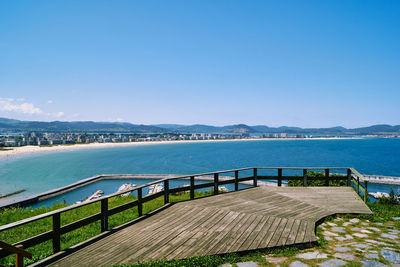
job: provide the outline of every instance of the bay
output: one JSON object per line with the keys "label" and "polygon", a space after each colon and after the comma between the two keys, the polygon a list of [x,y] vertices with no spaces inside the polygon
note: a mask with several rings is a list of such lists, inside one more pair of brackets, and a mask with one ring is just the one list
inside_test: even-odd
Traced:
{"label": "bay", "polygon": [[[277,166],[286,167],[353,167],[363,174],[375,174],[391,176],[400,176],[400,139],[370,138],[358,139],[302,140],[272,140],[176,143],[88,149],[33,154],[4,158],[0,158],[0,195],[23,189],[27,190],[17,197],[25,197],[69,184],[84,178],[100,174],[191,174],[254,166],[261,167],[273,167]],[[386,192],[392,188],[399,190],[397,186],[389,186],[371,185],[372,192],[381,189]]]}

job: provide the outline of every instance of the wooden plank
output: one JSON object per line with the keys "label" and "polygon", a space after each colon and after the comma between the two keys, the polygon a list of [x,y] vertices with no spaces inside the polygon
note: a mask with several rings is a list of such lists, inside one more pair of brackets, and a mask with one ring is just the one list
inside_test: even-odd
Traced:
{"label": "wooden plank", "polygon": [[278,243],[279,239],[283,232],[289,220],[288,218],[282,218],[281,222],[280,223],[274,232],[272,237],[269,243],[268,242],[268,247],[274,247],[278,245]]}
{"label": "wooden plank", "polygon": [[300,224],[299,229],[296,236],[295,243],[299,243],[299,244],[303,243],[304,238],[306,234],[306,232],[308,221],[304,220],[302,220]]}
{"label": "wooden plank", "polygon": [[261,241],[257,246],[257,248],[266,248],[270,242],[276,230],[283,220],[287,220],[286,219],[277,217],[271,225],[267,232],[265,234]]}
{"label": "wooden plank", "polygon": [[299,233],[299,229],[301,222],[301,220],[299,220],[295,219],[292,228],[285,243],[286,245],[290,245],[294,244],[297,236],[298,231]]}
{"label": "wooden plank", "polygon": [[260,222],[262,220],[263,216],[257,215],[259,216],[255,216],[255,218],[252,222],[247,225],[239,238],[234,242],[233,246],[232,246],[228,249],[233,252],[238,251],[242,251],[246,250],[243,246],[243,245]]}
{"label": "wooden plank", "polygon": [[292,229],[293,225],[295,221],[294,219],[289,218],[287,223],[279,239],[276,244],[276,246],[282,246],[286,245],[286,242]]}

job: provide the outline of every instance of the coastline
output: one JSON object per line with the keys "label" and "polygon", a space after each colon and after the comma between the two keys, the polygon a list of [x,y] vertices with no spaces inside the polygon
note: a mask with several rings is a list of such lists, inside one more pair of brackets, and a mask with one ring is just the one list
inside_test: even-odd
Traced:
{"label": "coastline", "polygon": [[185,140],[163,141],[153,141],[135,142],[113,143],[101,143],[79,144],[65,145],[43,146],[31,146],[33,145],[18,147],[10,147],[10,150],[0,151],[0,158],[5,157],[11,157],[19,155],[28,154],[40,153],[44,152],[67,151],[82,149],[104,148],[113,147],[135,146],[146,145],[174,144],[192,143],[211,142],[223,142],[246,141],[261,141],[284,140],[332,140],[355,139],[363,139],[359,137],[314,137],[312,138],[260,138],[238,139],[227,139],[205,140]]}

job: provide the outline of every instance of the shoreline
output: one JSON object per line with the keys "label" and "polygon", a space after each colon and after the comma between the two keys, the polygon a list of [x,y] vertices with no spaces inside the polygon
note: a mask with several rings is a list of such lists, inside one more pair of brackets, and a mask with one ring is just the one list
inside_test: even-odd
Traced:
{"label": "shoreline", "polygon": [[163,141],[154,141],[134,142],[112,143],[101,143],[79,144],[65,145],[43,146],[33,146],[33,145],[18,147],[10,147],[10,150],[0,151],[0,158],[7,157],[11,157],[19,155],[39,153],[47,152],[64,151],[68,151],[80,149],[106,148],[111,147],[137,146],[144,145],[176,144],[190,143],[213,142],[223,142],[246,141],[261,141],[284,140],[335,140],[358,139],[363,139],[360,137],[316,137],[312,138],[260,138],[238,139],[226,139],[204,140],[185,140]]}

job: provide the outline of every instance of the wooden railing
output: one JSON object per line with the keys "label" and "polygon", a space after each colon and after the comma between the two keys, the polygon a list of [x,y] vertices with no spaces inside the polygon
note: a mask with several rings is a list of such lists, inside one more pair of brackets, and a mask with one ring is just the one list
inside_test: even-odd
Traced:
{"label": "wooden railing", "polygon": [[[171,193],[190,191],[190,199],[195,199],[195,190],[213,187],[213,194],[218,194],[218,185],[234,184],[234,191],[239,191],[239,183],[246,181],[252,181],[251,185],[256,187],[258,180],[262,179],[273,180],[277,180],[277,186],[282,186],[282,181],[298,180],[302,181],[303,186],[307,186],[309,181],[316,180],[321,180],[321,177],[308,177],[308,171],[324,171],[325,186],[328,186],[330,180],[345,180],[348,187],[354,185],[354,188],[360,196],[360,189],[364,194],[364,201],[367,201],[368,192],[367,189],[367,181],[364,180],[362,175],[352,168],[340,167],[278,167],[251,167],[245,168],[190,175],[165,178],[155,181],[120,192],[118,192],[86,202],[71,205],[67,207],[4,225],[0,227],[0,232],[6,231],[30,223],[47,218],[52,217],[52,230],[18,242],[12,245],[14,247],[21,246],[28,248],[52,239],[53,254],[59,252],[61,245],[61,235],[77,229],[89,224],[100,220],[101,232],[108,231],[108,217],[134,207],[138,208],[138,217],[143,216],[143,204],[149,201],[163,196],[165,205],[170,202],[169,197]],[[61,226],[60,219],[61,214],[97,202],[101,202],[101,212],[95,214],[71,223]],[[133,191],[137,191],[137,198],[132,201],[110,209],[108,206],[109,199]],[[164,187],[163,191],[146,196],[143,196],[143,189],[159,183],[163,183]],[[180,187],[170,188],[170,180],[190,179],[190,185]],[[213,176],[213,181],[208,183],[195,184],[196,177],[205,176],[209,176]],[[302,176],[294,175],[291,176],[283,175],[283,170],[302,170]],[[0,251],[0,258],[6,257],[14,252],[3,248]],[[262,170],[276,171],[276,175],[259,175]],[[233,179],[219,179],[220,174],[231,173]],[[339,176],[332,176],[332,170],[344,172]],[[240,177],[240,172],[250,172],[250,176]]]}
{"label": "wooden railing", "polygon": [[1,241],[0,242],[0,248],[10,253],[16,253],[15,262],[16,267],[22,267],[23,265],[23,258],[25,257],[30,259],[32,258],[32,254],[31,253],[24,250],[22,246],[23,245],[14,246]]}

